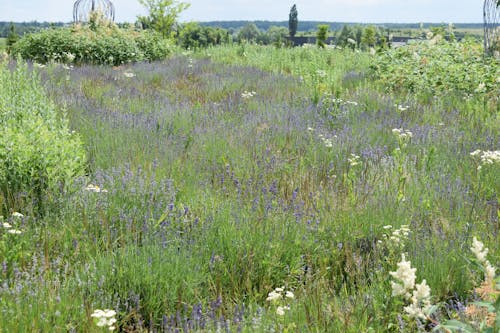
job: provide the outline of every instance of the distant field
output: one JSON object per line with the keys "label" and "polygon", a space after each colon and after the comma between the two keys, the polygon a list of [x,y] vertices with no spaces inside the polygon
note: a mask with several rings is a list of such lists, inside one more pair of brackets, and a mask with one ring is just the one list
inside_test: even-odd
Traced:
{"label": "distant field", "polygon": [[5,48],[6,44],[6,38],[0,38],[0,50],[3,50]]}

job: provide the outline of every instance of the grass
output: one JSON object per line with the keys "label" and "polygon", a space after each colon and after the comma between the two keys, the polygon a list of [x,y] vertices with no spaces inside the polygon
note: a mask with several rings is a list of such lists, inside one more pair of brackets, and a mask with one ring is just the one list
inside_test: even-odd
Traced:
{"label": "grass", "polygon": [[[85,66],[69,69],[55,64],[39,71],[48,95],[67,112],[71,127],[81,134],[88,154],[88,175],[43,218],[28,215],[19,222],[5,210],[6,222],[20,224],[26,232],[13,238],[3,232],[2,244],[17,244],[15,253],[9,251],[1,272],[0,331],[97,332],[90,315],[96,309],[115,308],[121,331],[218,331],[265,332],[269,331],[324,332],[397,331],[403,301],[391,297],[390,272],[395,270],[403,250],[417,269],[417,280],[426,279],[432,290],[433,302],[443,302],[438,315],[444,317],[457,301],[467,303],[481,275],[468,265],[468,252],[473,234],[486,243],[492,263],[499,263],[498,218],[493,194],[498,192],[498,169],[485,169],[480,177],[470,152],[476,149],[493,150],[500,146],[498,127],[469,121],[468,114],[484,112],[482,103],[471,104],[467,110],[445,108],[444,100],[425,103],[404,95],[388,94],[368,75],[371,55],[344,50],[284,49],[246,45],[221,47],[179,55],[163,63],[136,64],[112,68]],[[386,240],[387,226],[409,225],[411,233],[401,248]],[[296,296],[275,304],[265,301],[268,293],[282,285]],[[392,133],[394,127],[412,131],[411,141],[401,141]],[[84,190],[90,182],[107,191],[96,193]],[[277,305],[291,306],[284,316],[276,316]],[[256,91],[255,97],[242,97],[244,91]],[[402,112],[395,103],[409,106]],[[418,329],[410,321],[406,330]]]}
{"label": "grass", "polygon": [[0,38],[0,51],[4,50],[6,47],[6,38]]}

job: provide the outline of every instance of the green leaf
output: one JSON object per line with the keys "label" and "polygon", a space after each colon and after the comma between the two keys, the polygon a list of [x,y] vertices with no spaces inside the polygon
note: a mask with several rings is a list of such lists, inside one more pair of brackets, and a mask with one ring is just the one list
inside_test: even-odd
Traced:
{"label": "green leaf", "polygon": [[488,311],[489,312],[494,312],[495,310],[495,308],[492,303],[488,302],[473,302],[472,304],[482,307],[486,307]]}
{"label": "green leaf", "polygon": [[476,333],[476,330],[471,326],[465,323],[463,323],[457,320],[450,320],[443,324],[438,326],[432,331],[437,331],[442,328],[447,329],[453,332],[454,331],[458,332],[471,333]]}

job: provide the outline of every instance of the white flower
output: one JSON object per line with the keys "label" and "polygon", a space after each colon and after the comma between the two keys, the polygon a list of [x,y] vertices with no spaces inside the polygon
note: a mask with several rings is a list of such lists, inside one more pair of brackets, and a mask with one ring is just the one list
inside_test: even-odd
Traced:
{"label": "white flower", "polygon": [[123,75],[128,78],[132,78],[136,76],[134,73],[130,72],[124,72]]}
{"label": "white flower", "polygon": [[90,184],[84,189],[87,191],[95,193],[107,193],[108,191],[106,189],[102,189],[97,185]]}
{"label": "white flower", "polygon": [[314,130],[314,128],[310,127],[308,127],[307,130],[311,132],[315,131]]}
{"label": "white flower", "polygon": [[495,278],[496,272],[496,268],[494,267],[486,260],[484,268],[485,268],[485,280],[489,282],[492,282]]}
{"label": "white flower", "polygon": [[396,128],[394,129],[392,129],[392,133],[400,140],[405,140],[409,139],[413,137],[413,133],[410,131],[402,129]]}
{"label": "white flower", "polygon": [[347,42],[353,45],[356,45],[356,41],[354,39],[350,38],[349,39],[348,37]]}
{"label": "white flower", "polygon": [[244,99],[249,99],[255,96],[256,94],[256,92],[254,91],[250,91],[250,92],[245,90],[245,91],[241,93],[241,97]]}
{"label": "white flower", "polygon": [[323,144],[324,142],[325,147],[330,148],[334,147],[333,146],[333,141],[330,139],[323,139]]}
{"label": "white flower", "polygon": [[8,229],[12,227],[12,225],[6,222],[4,222],[3,224],[2,222],[2,227]]}
{"label": "white flower", "polygon": [[274,289],[276,290],[275,291],[280,293],[284,291],[284,287],[278,287]]}
{"label": "white flower", "polygon": [[113,310],[107,309],[103,310],[97,309],[90,316],[96,319],[96,325],[99,327],[107,327],[111,331],[115,330],[116,328],[114,325],[117,321],[115,317],[117,313]]}
{"label": "white flower", "polygon": [[285,313],[285,311],[290,309],[290,307],[288,306],[278,306],[277,310],[276,311],[277,314],[281,316],[283,316]]}
{"label": "white flower", "polygon": [[293,292],[289,291],[288,290],[285,294],[285,297],[292,299],[294,298],[294,296]]}
{"label": "white flower", "polygon": [[415,287],[415,289],[413,293],[413,297],[417,300],[419,300],[419,301],[428,299],[430,296],[430,287],[426,284],[426,280],[424,278],[420,284],[416,284]]}
{"label": "white flower", "polygon": [[478,261],[483,263],[486,259],[486,256],[488,252],[488,248],[484,248],[484,244],[476,239],[476,237],[473,237],[472,247],[470,249],[476,257]]}
{"label": "white flower", "polygon": [[317,76],[322,77],[320,78],[325,78],[327,75],[326,71],[322,70],[317,70],[316,72]]}
{"label": "white flower", "polygon": [[282,298],[282,296],[280,292],[273,291],[269,293],[267,298],[266,301],[270,301],[271,302],[276,301]]}
{"label": "white flower", "polygon": [[6,231],[9,233],[12,234],[22,234],[22,231],[14,229],[10,229]]}
{"label": "white flower", "polygon": [[351,154],[350,157],[349,159],[348,157],[348,161],[351,167],[353,167],[360,164],[360,156],[359,156],[355,154]]}
{"label": "white flower", "polygon": [[417,318],[425,319],[426,317],[424,313],[422,308],[416,304],[414,303],[412,303],[408,306],[404,307],[404,310],[410,317]]}
{"label": "white flower", "polygon": [[18,212],[14,212],[13,214],[12,212],[12,217],[19,218],[25,217],[24,216],[24,215]]}
{"label": "white flower", "polygon": [[402,112],[406,111],[406,109],[407,111],[409,107],[407,106],[399,105],[397,106],[399,111]]}
{"label": "white flower", "polygon": [[479,93],[485,92],[486,91],[486,87],[485,83],[480,83],[477,88],[476,88],[474,92]]}
{"label": "white flower", "polygon": [[389,272],[390,275],[401,283],[391,283],[393,290],[393,296],[403,295],[407,298],[411,298],[409,292],[415,287],[416,272],[416,268],[411,268],[411,261],[406,261],[404,253],[402,255],[402,260],[397,264],[398,268],[395,272]]}

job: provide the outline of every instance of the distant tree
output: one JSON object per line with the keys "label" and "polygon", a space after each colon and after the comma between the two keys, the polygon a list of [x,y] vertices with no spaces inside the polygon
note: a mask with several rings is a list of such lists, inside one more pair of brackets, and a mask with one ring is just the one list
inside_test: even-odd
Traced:
{"label": "distant tree", "polygon": [[289,32],[285,27],[276,26],[272,26],[267,30],[267,34],[269,38],[269,42],[277,46],[283,44]]}
{"label": "distant tree", "polygon": [[348,44],[348,39],[351,38],[352,34],[352,30],[351,29],[348,25],[344,25],[342,28],[342,29],[337,40],[337,45],[344,47]]}
{"label": "distant tree", "polygon": [[139,16],[138,20],[145,29],[152,29],[158,31],[165,37],[172,37],[174,34],[174,27],[180,13],[189,7],[189,4],[175,0],[138,0],[140,4],[144,6],[148,11],[149,15],[147,16]]}
{"label": "distant tree", "polygon": [[361,43],[363,46],[368,48],[373,47],[376,45],[376,29],[375,27],[371,25],[366,27],[363,31],[363,33],[361,39]]}
{"label": "distant tree", "polygon": [[318,25],[317,38],[317,43],[318,47],[324,48],[326,44],[327,38],[328,37],[329,25],[323,24],[322,25]]}
{"label": "distant tree", "polygon": [[227,30],[221,28],[217,28],[208,26],[202,26],[196,22],[190,22],[182,25],[177,36],[178,44],[184,48],[188,49],[189,48],[194,49],[214,45],[218,45],[229,42],[229,34]]}
{"label": "distant tree", "polygon": [[350,37],[353,39],[354,39],[356,43],[355,47],[359,47],[361,45],[363,32],[363,27],[359,25],[358,25],[355,27],[354,38]]}
{"label": "distant tree", "polygon": [[298,12],[295,4],[294,4],[291,9],[289,15],[289,33],[290,37],[294,37],[296,34],[298,26]]}
{"label": "distant tree", "polygon": [[7,51],[9,51],[11,47],[14,43],[16,43],[19,38],[19,37],[16,31],[15,25],[12,23],[11,22],[9,29],[9,33],[8,33],[6,41]]}
{"label": "distant tree", "polygon": [[254,23],[248,23],[239,31],[238,35],[238,39],[241,41],[245,40],[249,42],[255,42],[259,36],[260,35],[260,31]]}

